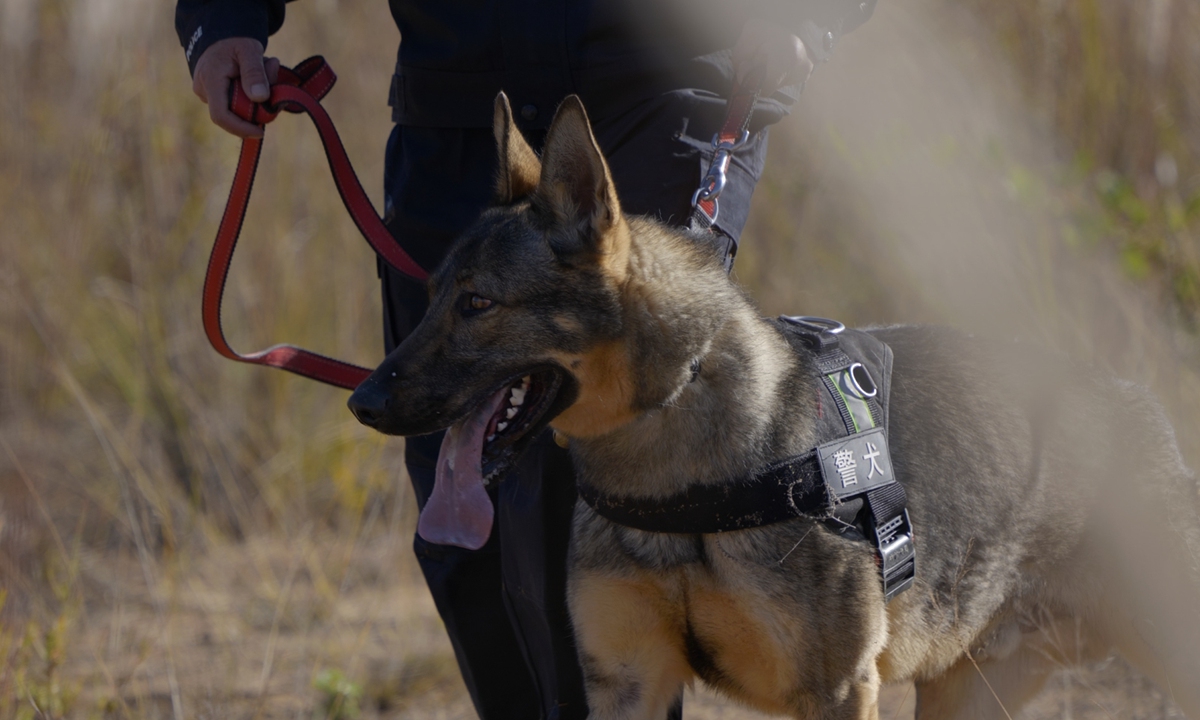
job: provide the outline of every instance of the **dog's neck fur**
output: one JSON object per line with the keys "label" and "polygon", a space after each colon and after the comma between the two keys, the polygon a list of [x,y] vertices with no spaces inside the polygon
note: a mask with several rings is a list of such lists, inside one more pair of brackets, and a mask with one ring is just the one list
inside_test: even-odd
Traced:
{"label": "dog's neck fur", "polygon": [[[632,243],[627,277],[621,294],[638,415],[634,420],[602,436],[572,440],[582,481],[604,492],[629,497],[664,497],[685,490],[689,485],[719,483],[743,476],[772,461],[808,450],[814,439],[813,413],[782,413],[784,393],[815,399],[813,372],[808,364],[728,279],[719,264],[693,238],[648,220],[630,218]],[[591,467],[608,468],[601,478],[588,472]],[[694,360],[701,368],[693,381]]]}

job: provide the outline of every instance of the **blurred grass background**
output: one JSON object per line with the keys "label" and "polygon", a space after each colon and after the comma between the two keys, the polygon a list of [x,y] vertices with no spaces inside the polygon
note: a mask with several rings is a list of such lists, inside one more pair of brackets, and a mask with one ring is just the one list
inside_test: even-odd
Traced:
{"label": "blurred grass background", "polygon": [[[281,373],[231,364],[209,350],[199,323],[199,288],[237,153],[237,143],[213,126],[193,95],[167,4],[141,0],[2,0],[0,9],[0,356],[0,717],[463,717],[471,712],[409,548],[415,511],[396,444],[367,433],[344,410],[345,393]],[[793,117],[778,128],[735,274],[769,312],[825,314],[856,324],[932,320],[1045,342],[1155,388],[1171,410],[1193,468],[1200,459],[1196,327],[1200,300],[1200,6],[1188,0],[884,0],[872,22],[844,40],[834,60],[815,75]],[[227,299],[230,341],[244,351],[285,340],[371,365],[382,355],[375,262],[339,203],[311,127],[288,116],[272,125]],[[324,53],[341,77],[326,103],[377,207],[388,116],[385,101],[397,35],[384,4],[312,0],[291,5],[287,27],[270,45],[286,64]],[[1118,664],[1063,674],[1030,717],[1170,717],[1170,705]],[[690,704],[689,717],[731,717],[707,701]]]}

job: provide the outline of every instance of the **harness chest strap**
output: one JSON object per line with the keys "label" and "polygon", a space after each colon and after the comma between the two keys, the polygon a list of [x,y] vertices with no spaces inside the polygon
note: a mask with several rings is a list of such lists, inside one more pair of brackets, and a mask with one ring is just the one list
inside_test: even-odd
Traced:
{"label": "harness chest strap", "polygon": [[[778,324],[792,343],[814,353],[825,391],[839,413],[825,413],[818,420],[818,436],[826,441],[805,453],[779,462],[748,476],[717,485],[695,486],[671,497],[654,501],[606,495],[581,482],[578,488],[581,498],[601,516],[620,525],[646,531],[691,534],[743,530],[801,517],[823,521],[837,533],[870,542],[876,551],[886,601],[911,586],[915,575],[915,554],[904,489],[895,477],[887,442],[886,405],[890,385],[891,349],[865,332],[844,331],[842,325],[810,318],[784,318]],[[852,358],[842,347],[848,345],[858,358]]]}

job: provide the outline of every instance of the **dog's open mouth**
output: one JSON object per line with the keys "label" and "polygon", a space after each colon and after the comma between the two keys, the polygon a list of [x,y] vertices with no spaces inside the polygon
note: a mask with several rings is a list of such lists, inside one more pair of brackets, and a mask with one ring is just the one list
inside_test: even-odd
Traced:
{"label": "dog's open mouth", "polygon": [[556,403],[563,383],[563,375],[560,370],[546,369],[529,372],[510,381],[447,430],[438,457],[434,489],[421,514],[418,526],[420,536],[430,542],[477,549],[486,543],[491,531],[494,512],[486,487],[510,469]]}
{"label": "dog's open mouth", "polygon": [[507,471],[525,444],[519,441],[532,438],[530,432],[546,414],[553,403],[562,384],[562,376],[557,370],[542,370],[525,375],[512,383],[499,393],[504,398],[488,422],[482,454],[483,484],[487,484]]}

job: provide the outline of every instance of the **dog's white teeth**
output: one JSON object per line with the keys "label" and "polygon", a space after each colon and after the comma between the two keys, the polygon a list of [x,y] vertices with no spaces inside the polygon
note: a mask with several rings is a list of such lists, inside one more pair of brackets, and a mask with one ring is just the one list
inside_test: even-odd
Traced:
{"label": "dog's white teeth", "polygon": [[523,391],[527,391],[531,384],[531,376],[523,376],[521,388]]}
{"label": "dog's white teeth", "polygon": [[513,406],[519,406],[523,404],[527,391],[522,388],[512,388],[510,402]]}
{"label": "dog's white teeth", "polygon": [[484,487],[488,487],[490,483],[490,477],[486,478],[482,478],[482,484]]}
{"label": "dog's white teeth", "polygon": [[486,441],[489,442],[493,441],[496,437],[494,433],[492,434],[491,434],[486,437]]}
{"label": "dog's white teeth", "polygon": [[508,424],[507,422],[501,422],[496,426],[497,431],[503,431],[507,428]]}
{"label": "dog's white teeth", "polygon": [[519,410],[517,407],[510,407],[506,412],[506,418],[510,420],[515,417]]}

